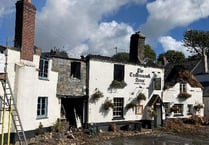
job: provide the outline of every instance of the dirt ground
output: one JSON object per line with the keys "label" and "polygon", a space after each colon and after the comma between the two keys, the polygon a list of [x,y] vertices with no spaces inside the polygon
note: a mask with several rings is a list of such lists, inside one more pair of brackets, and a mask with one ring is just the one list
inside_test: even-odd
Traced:
{"label": "dirt ground", "polygon": [[193,122],[186,123],[179,119],[176,119],[171,121],[167,121],[164,127],[159,128],[155,129],[142,129],[142,131],[141,132],[137,131],[122,131],[118,130],[114,132],[108,131],[110,132],[103,132],[101,131],[95,135],[90,135],[86,130],[82,130],[68,131],[62,133],[54,132],[46,133],[42,134],[30,139],[29,141],[29,145],[91,145],[94,143],[100,142],[106,140],[112,139],[117,137],[138,136],[143,134],[151,135],[149,134],[156,135],[168,135],[173,136],[171,135],[178,136],[188,138],[196,138],[204,140],[208,138],[209,134],[209,126],[207,125],[202,125],[201,123]]}

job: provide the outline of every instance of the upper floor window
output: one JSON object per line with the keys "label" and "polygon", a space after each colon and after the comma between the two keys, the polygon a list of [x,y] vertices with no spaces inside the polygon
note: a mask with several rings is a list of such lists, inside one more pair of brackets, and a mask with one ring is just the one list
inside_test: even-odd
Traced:
{"label": "upper floor window", "polygon": [[74,78],[80,79],[81,77],[81,63],[79,62],[71,62],[71,76]]}
{"label": "upper floor window", "polygon": [[114,67],[114,80],[121,81],[125,80],[124,79],[124,65],[115,64]]}
{"label": "upper floor window", "polygon": [[161,90],[161,78],[155,78],[153,82],[153,86],[154,90]]}
{"label": "upper floor window", "polygon": [[46,97],[38,97],[37,110],[37,118],[43,118],[47,117],[48,105],[48,98]]}
{"label": "upper floor window", "polygon": [[186,83],[180,83],[180,93],[187,93],[187,88]]}
{"label": "upper floor window", "polygon": [[48,74],[49,60],[48,59],[40,58],[39,67],[39,78],[46,78],[44,79],[48,78]]}

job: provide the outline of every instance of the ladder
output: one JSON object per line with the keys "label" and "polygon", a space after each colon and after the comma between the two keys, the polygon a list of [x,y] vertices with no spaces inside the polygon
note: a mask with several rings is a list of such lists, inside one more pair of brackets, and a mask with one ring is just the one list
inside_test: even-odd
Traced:
{"label": "ladder", "polygon": [[7,74],[5,72],[5,79],[2,79],[0,80],[2,84],[4,90],[5,96],[6,101],[9,106],[9,110],[12,109],[12,114],[11,112],[13,122],[18,138],[20,145],[28,145],[25,134],[23,128],[20,118],[17,108],[12,91]]}

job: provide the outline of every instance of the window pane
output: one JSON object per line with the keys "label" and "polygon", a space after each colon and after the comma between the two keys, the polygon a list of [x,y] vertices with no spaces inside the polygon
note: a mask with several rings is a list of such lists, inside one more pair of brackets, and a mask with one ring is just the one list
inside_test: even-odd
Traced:
{"label": "window pane", "polygon": [[114,98],[114,102],[113,117],[116,118],[123,118],[123,109],[124,99],[122,98]]}
{"label": "window pane", "polygon": [[37,111],[37,117],[39,118],[46,117],[47,116],[47,112],[48,98],[46,97],[40,97],[38,98]]}
{"label": "window pane", "polygon": [[125,80],[124,79],[124,65],[120,65],[116,64],[114,66],[114,80],[121,81]]}

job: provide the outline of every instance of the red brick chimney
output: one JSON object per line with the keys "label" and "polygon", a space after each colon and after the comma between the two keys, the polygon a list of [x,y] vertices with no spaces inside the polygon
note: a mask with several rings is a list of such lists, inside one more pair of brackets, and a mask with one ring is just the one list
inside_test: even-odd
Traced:
{"label": "red brick chimney", "polygon": [[20,50],[21,52],[21,59],[27,60],[29,61],[33,61],[34,48],[34,44],[35,26],[35,18],[36,10],[35,6],[31,3],[31,0],[18,0],[16,4],[16,16],[15,35],[15,39],[14,46]]}

